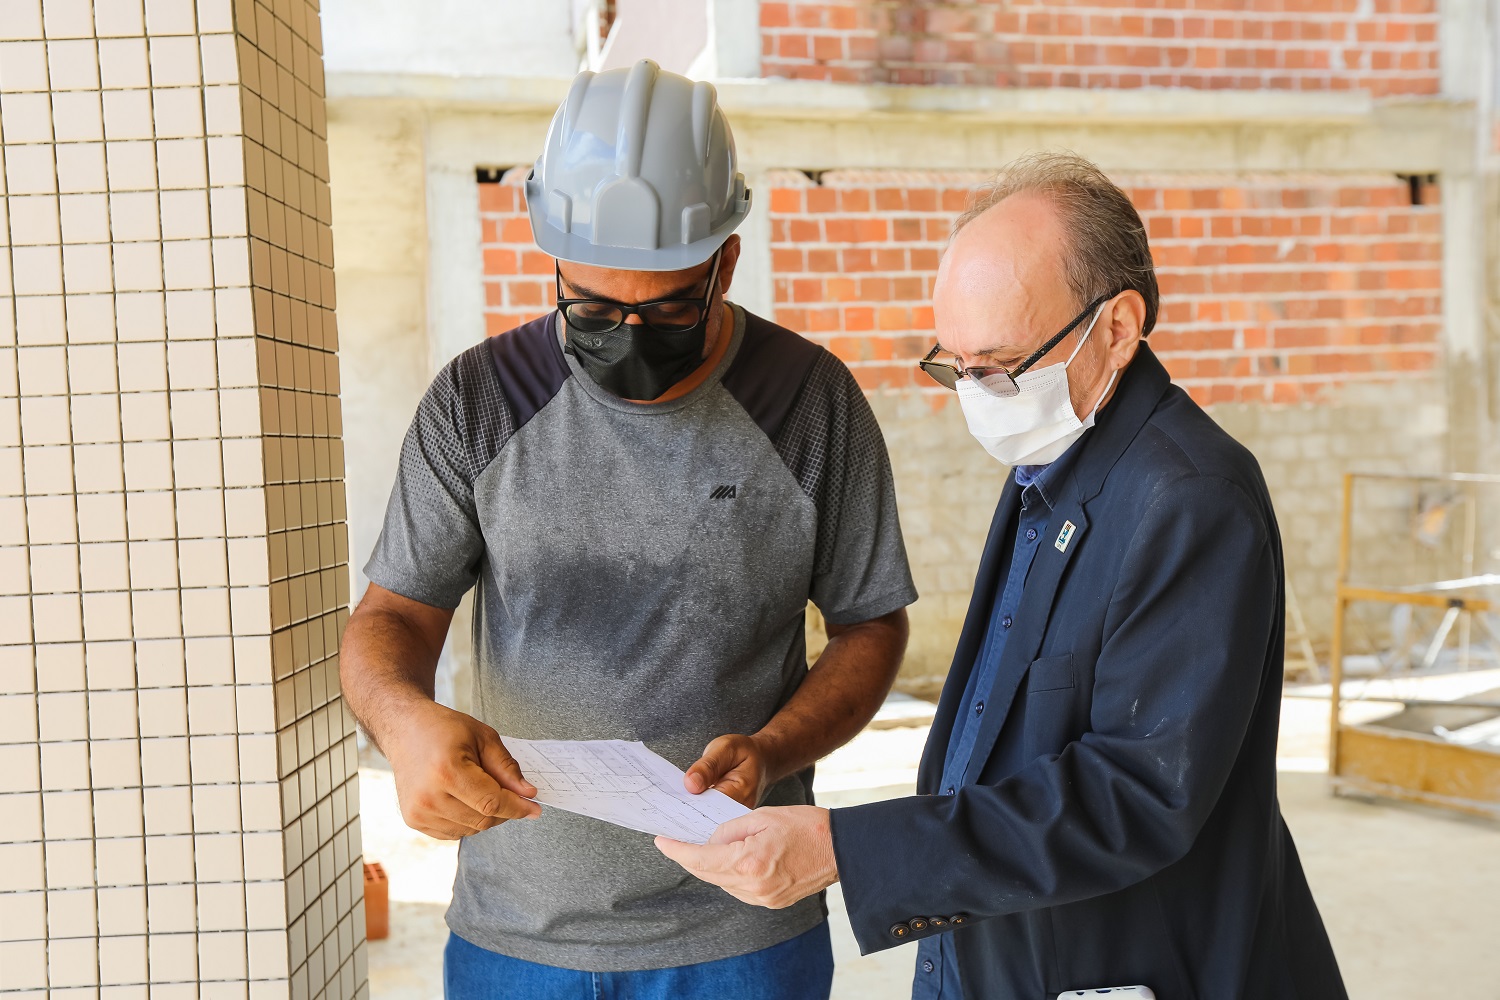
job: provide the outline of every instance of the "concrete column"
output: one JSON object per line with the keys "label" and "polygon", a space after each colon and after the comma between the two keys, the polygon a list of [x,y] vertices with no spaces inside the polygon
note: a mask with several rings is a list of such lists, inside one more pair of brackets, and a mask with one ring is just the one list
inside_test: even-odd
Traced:
{"label": "concrete column", "polygon": [[0,257],[0,862],[0,990],[27,996],[347,998],[366,992],[354,726],[338,695],[336,650],[349,591],[320,26],[310,0],[9,1],[0,20],[0,129],[4,203]]}

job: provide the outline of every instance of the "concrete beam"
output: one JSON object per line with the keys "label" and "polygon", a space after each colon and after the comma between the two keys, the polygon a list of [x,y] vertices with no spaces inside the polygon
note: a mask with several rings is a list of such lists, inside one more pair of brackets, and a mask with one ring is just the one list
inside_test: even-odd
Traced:
{"label": "concrete beam", "polygon": [[[1431,173],[1452,169],[1454,136],[1473,136],[1474,104],[1440,99],[1376,103],[1363,93],[1036,90],[933,87],[862,86],[813,82],[718,81],[721,100],[732,121],[742,159],[751,168],[993,169],[1026,150],[1069,147],[1113,170],[1390,172]],[[565,95],[567,80],[546,78],[456,77],[331,74],[328,83],[330,108],[350,102],[420,107],[429,114],[471,121],[475,164],[502,165],[529,162],[540,147],[550,117]]]}

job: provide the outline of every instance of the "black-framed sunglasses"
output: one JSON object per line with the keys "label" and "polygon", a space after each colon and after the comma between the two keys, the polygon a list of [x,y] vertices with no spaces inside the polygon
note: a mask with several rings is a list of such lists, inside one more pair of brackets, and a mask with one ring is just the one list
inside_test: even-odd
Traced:
{"label": "black-framed sunglasses", "polygon": [[982,389],[992,395],[1004,398],[1016,395],[1020,391],[1015,379],[1052,350],[1085,319],[1117,292],[1097,297],[1065,327],[1020,364],[1009,369],[998,366],[978,366],[966,368],[953,364],[932,360],[942,347],[935,345],[919,363],[919,367],[934,380],[948,389],[956,389],[960,378],[968,377]]}
{"label": "black-framed sunglasses", "polygon": [[635,304],[629,304],[594,298],[567,298],[563,296],[560,266],[556,266],[557,304],[571,326],[584,333],[597,334],[613,332],[626,323],[629,316],[638,314],[644,324],[659,333],[681,333],[698,325],[709,307],[717,282],[721,253],[715,253],[705,294],[698,298],[673,298]]}

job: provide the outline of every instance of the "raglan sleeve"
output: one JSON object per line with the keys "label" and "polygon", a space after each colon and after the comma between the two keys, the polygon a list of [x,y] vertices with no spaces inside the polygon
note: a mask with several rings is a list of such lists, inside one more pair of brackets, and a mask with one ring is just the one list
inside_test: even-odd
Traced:
{"label": "raglan sleeve", "polygon": [[826,436],[819,468],[812,488],[819,516],[811,598],[829,623],[843,625],[867,621],[903,608],[917,600],[899,520],[892,470],[883,435],[868,401],[850,371],[831,354],[825,354],[810,372],[809,396],[816,401],[810,409],[819,415],[822,427],[804,433]]}
{"label": "raglan sleeve", "polygon": [[477,514],[469,449],[464,433],[463,405],[456,362],[443,370],[423,397],[403,442],[396,476],[381,531],[364,571],[370,581],[397,594],[436,607],[453,609],[477,579],[485,548]]}

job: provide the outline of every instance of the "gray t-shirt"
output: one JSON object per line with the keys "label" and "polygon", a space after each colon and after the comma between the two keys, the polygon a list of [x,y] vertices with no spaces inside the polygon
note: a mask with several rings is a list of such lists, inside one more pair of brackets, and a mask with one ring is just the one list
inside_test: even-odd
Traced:
{"label": "gray t-shirt", "polygon": [[[757,732],[789,698],[805,676],[804,612],[810,598],[833,624],[850,624],[888,614],[916,600],[898,523],[888,456],[872,412],[849,371],[826,350],[736,307],[733,339],[721,364],[703,386],[662,405],[629,403],[598,387],[560,347],[554,313],[473,347],[444,367],[421,403],[405,442],[383,529],[365,573],[382,587],[423,603],[450,609],[474,585],[475,714],[502,734],[528,738],[640,740],[683,769],[718,735]],[[816,896],[780,912],[754,907],[692,877],[657,852],[649,836],[549,808],[539,820],[505,824],[463,840],[448,925],[469,942],[522,960],[596,972],[663,968],[719,959],[770,947],[817,925],[825,911]],[[765,804],[811,803],[811,769],[774,785]]]}

